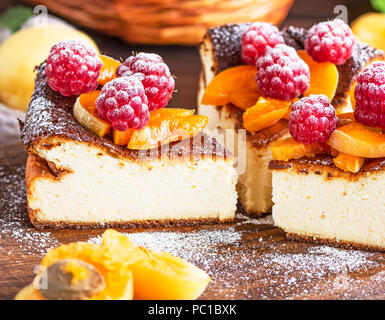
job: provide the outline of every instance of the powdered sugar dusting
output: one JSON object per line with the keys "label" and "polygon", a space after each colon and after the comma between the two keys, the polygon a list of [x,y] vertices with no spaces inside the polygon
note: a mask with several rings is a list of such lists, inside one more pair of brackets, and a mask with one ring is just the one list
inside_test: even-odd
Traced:
{"label": "powdered sugar dusting", "polygon": [[[207,271],[213,277],[209,288],[206,292],[208,298],[249,299],[253,298],[264,299],[304,299],[317,297],[328,298],[336,297],[346,299],[357,297],[363,298],[382,293],[385,286],[385,277],[380,276],[368,278],[366,272],[371,269],[374,274],[380,269],[385,269],[385,258],[383,254],[351,250],[347,250],[324,246],[315,246],[294,242],[284,242],[277,232],[271,235],[272,227],[267,226],[271,221],[271,216],[260,219],[251,219],[245,216],[237,215],[238,221],[235,225],[214,230],[207,227],[202,227],[197,230],[188,232],[168,231],[149,231],[137,233],[126,233],[136,244],[158,251],[167,251],[191,262]],[[268,230],[260,237],[245,246],[245,242],[255,238],[255,233],[263,230]],[[88,240],[94,243],[100,243],[101,235]],[[204,293],[202,298],[206,297]]]}
{"label": "powdered sugar dusting", "polygon": [[[50,232],[38,231],[31,226],[28,218],[26,206],[25,181],[25,166],[10,166],[4,167],[0,166],[0,188],[7,191],[1,193],[8,196],[0,198],[0,239],[7,239],[7,242],[15,242],[17,246],[21,249],[24,254],[44,254],[50,248],[59,245],[58,241],[54,238]],[[12,245],[3,248],[10,254],[13,253]]]}

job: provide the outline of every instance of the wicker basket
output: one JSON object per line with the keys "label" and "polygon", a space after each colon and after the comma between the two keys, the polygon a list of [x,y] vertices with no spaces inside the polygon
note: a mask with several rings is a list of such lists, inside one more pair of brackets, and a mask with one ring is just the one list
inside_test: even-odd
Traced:
{"label": "wicker basket", "polygon": [[285,18],[294,0],[111,0],[23,0],[34,5],[41,4],[46,5],[50,11],[75,23],[110,35],[117,36],[131,43],[152,44],[175,44],[194,45],[200,41],[206,29],[210,27],[231,22],[264,21],[278,24]]}

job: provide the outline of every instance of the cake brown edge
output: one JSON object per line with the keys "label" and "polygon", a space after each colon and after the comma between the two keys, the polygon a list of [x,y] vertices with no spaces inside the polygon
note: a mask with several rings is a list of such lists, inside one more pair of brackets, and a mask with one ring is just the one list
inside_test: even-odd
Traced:
{"label": "cake brown edge", "polygon": [[383,247],[368,245],[361,244],[349,241],[333,239],[329,239],[315,236],[302,235],[295,233],[285,232],[286,239],[294,241],[309,243],[320,245],[326,245],[334,247],[346,249],[350,249],[363,250],[373,252],[385,252],[385,248]]}

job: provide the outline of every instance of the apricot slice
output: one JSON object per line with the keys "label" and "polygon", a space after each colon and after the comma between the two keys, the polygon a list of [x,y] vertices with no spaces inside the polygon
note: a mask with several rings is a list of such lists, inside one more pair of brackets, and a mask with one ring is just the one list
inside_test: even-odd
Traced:
{"label": "apricot slice", "polygon": [[95,101],[101,92],[98,90],[84,94],[81,95],[76,102],[74,107],[73,112],[75,119],[83,126],[87,128],[99,136],[102,137],[106,135],[110,132],[112,127],[110,123],[102,119],[97,115],[96,110]]}
{"label": "apricot slice", "polygon": [[231,93],[237,91],[241,89],[249,89],[252,91],[258,91],[258,86],[255,78],[257,71],[254,66],[246,65],[248,66],[239,66],[227,69],[216,75],[214,79],[207,86],[202,99],[201,103],[208,105],[224,105],[230,103],[230,97]]}
{"label": "apricot slice", "polygon": [[132,129],[128,129],[127,131],[121,131],[114,129],[113,130],[113,140],[115,144],[120,145],[128,145],[129,142],[131,138],[133,131]]}
{"label": "apricot slice", "polygon": [[107,56],[103,55],[99,55],[100,59],[101,59],[103,64],[101,69],[99,78],[98,79],[98,83],[103,86],[104,85],[116,77],[116,70],[119,66],[121,64],[119,61]]}
{"label": "apricot slice", "polygon": [[134,149],[138,150],[155,148],[160,145],[177,141],[190,137],[192,137],[202,131],[206,125],[208,120],[207,117],[200,115],[193,115],[193,110],[164,108],[155,111],[151,113],[149,123],[142,129],[138,130],[134,130],[127,147],[130,149]]}
{"label": "apricot slice", "polygon": [[119,246],[113,245],[117,243],[112,241],[110,251],[116,252],[115,256],[109,254],[105,247],[103,248],[95,244],[77,242],[59,246],[57,248],[49,250],[46,255],[42,260],[41,264],[43,267],[47,267],[59,261],[66,259],[76,259],[92,265],[97,269],[104,279],[105,287],[101,292],[91,298],[93,300],[109,300],[132,299],[133,295],[133,276],[131,271],[125,263],[123,258],[115,259],[125,252]]}
{"label": "apricot slice", "polygon": [[336,167],[344,171],[355,173],[359,172],[359,171],[364,163],[364,158],[351,155],[348,154],[340,153],[337,157],[333,159],[333,161]]}
{"label": "apricot slice", "polygon": [[180,258],[173,256],[166,252],[157,252],[142,248],[143,252],[147,255],[146,259],[140,260],[132,265],[131,268],[134,274],[134,298],[142,300],[190,300],[198,298],[206,288],[211,278],[206,272],[198,268],[192,264]]}
{"label": "apricot slice", "polygon": [[305,97],[311,94],[321,94],[326,95],[331,102],[336,92],[339,78],[338,70],[335,64],[329,62],[325,62],[321,63],[314,61],[308,53],[304,50],[299,50],[297,53],[305,62],[309,67],[310,71],[310,82],[308,90],[304,94]]}
{"label": "apricot slice", "polygon": [[243,89],[232,92],[230,95],[230,102],[237,107],[243,110],[245,110],[250,107],[251,107],[257,103],[258,99],[262,96],[261,92],[254,90],[246,89]]}
{"label": "apricot slice", "polygon": [[281,161],[287,161],[291,159],[298,159],[304,157],[313,157],[317,154],[320,154],[328,152],[329,147],[324,144],[317,143],[313,144],[303,144],[294,140],[291,136],[287,138],[276,142],[271,145],[271,151],[274,159]]}
{"label": "apricot slice", "polygon": [[332,133],[332,134],[327,143],[332,147],[340,152],[355,156],[366,158],[376,158],[385,157],[385,136],[381,131],[368,129],[366,126],[358,122],[354,122],[338,128]]}
{"label": "apricot slice", "polygon": [[243,117],[243,125],[248,131],[253,132],[259,131],[270,126],[274,124],[283,118],[288,113],[290,101],[286,101],[269,98],[260,97],[255,105],[249,108],[244,112]]}

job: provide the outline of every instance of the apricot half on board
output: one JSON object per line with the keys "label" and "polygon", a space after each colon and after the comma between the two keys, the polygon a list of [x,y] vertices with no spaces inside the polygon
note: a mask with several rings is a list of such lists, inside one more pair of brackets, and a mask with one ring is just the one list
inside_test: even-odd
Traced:
{"label": "apricot half on board", "polygon": [[180,258],[174,256],[166,252],[157,252],[142,248],[147,257],[138,261],[131,266],[134,276],[134,299],[147,300],[189,300],[198,298],[206,288],[211,278],[207,273],[190,263]]}

